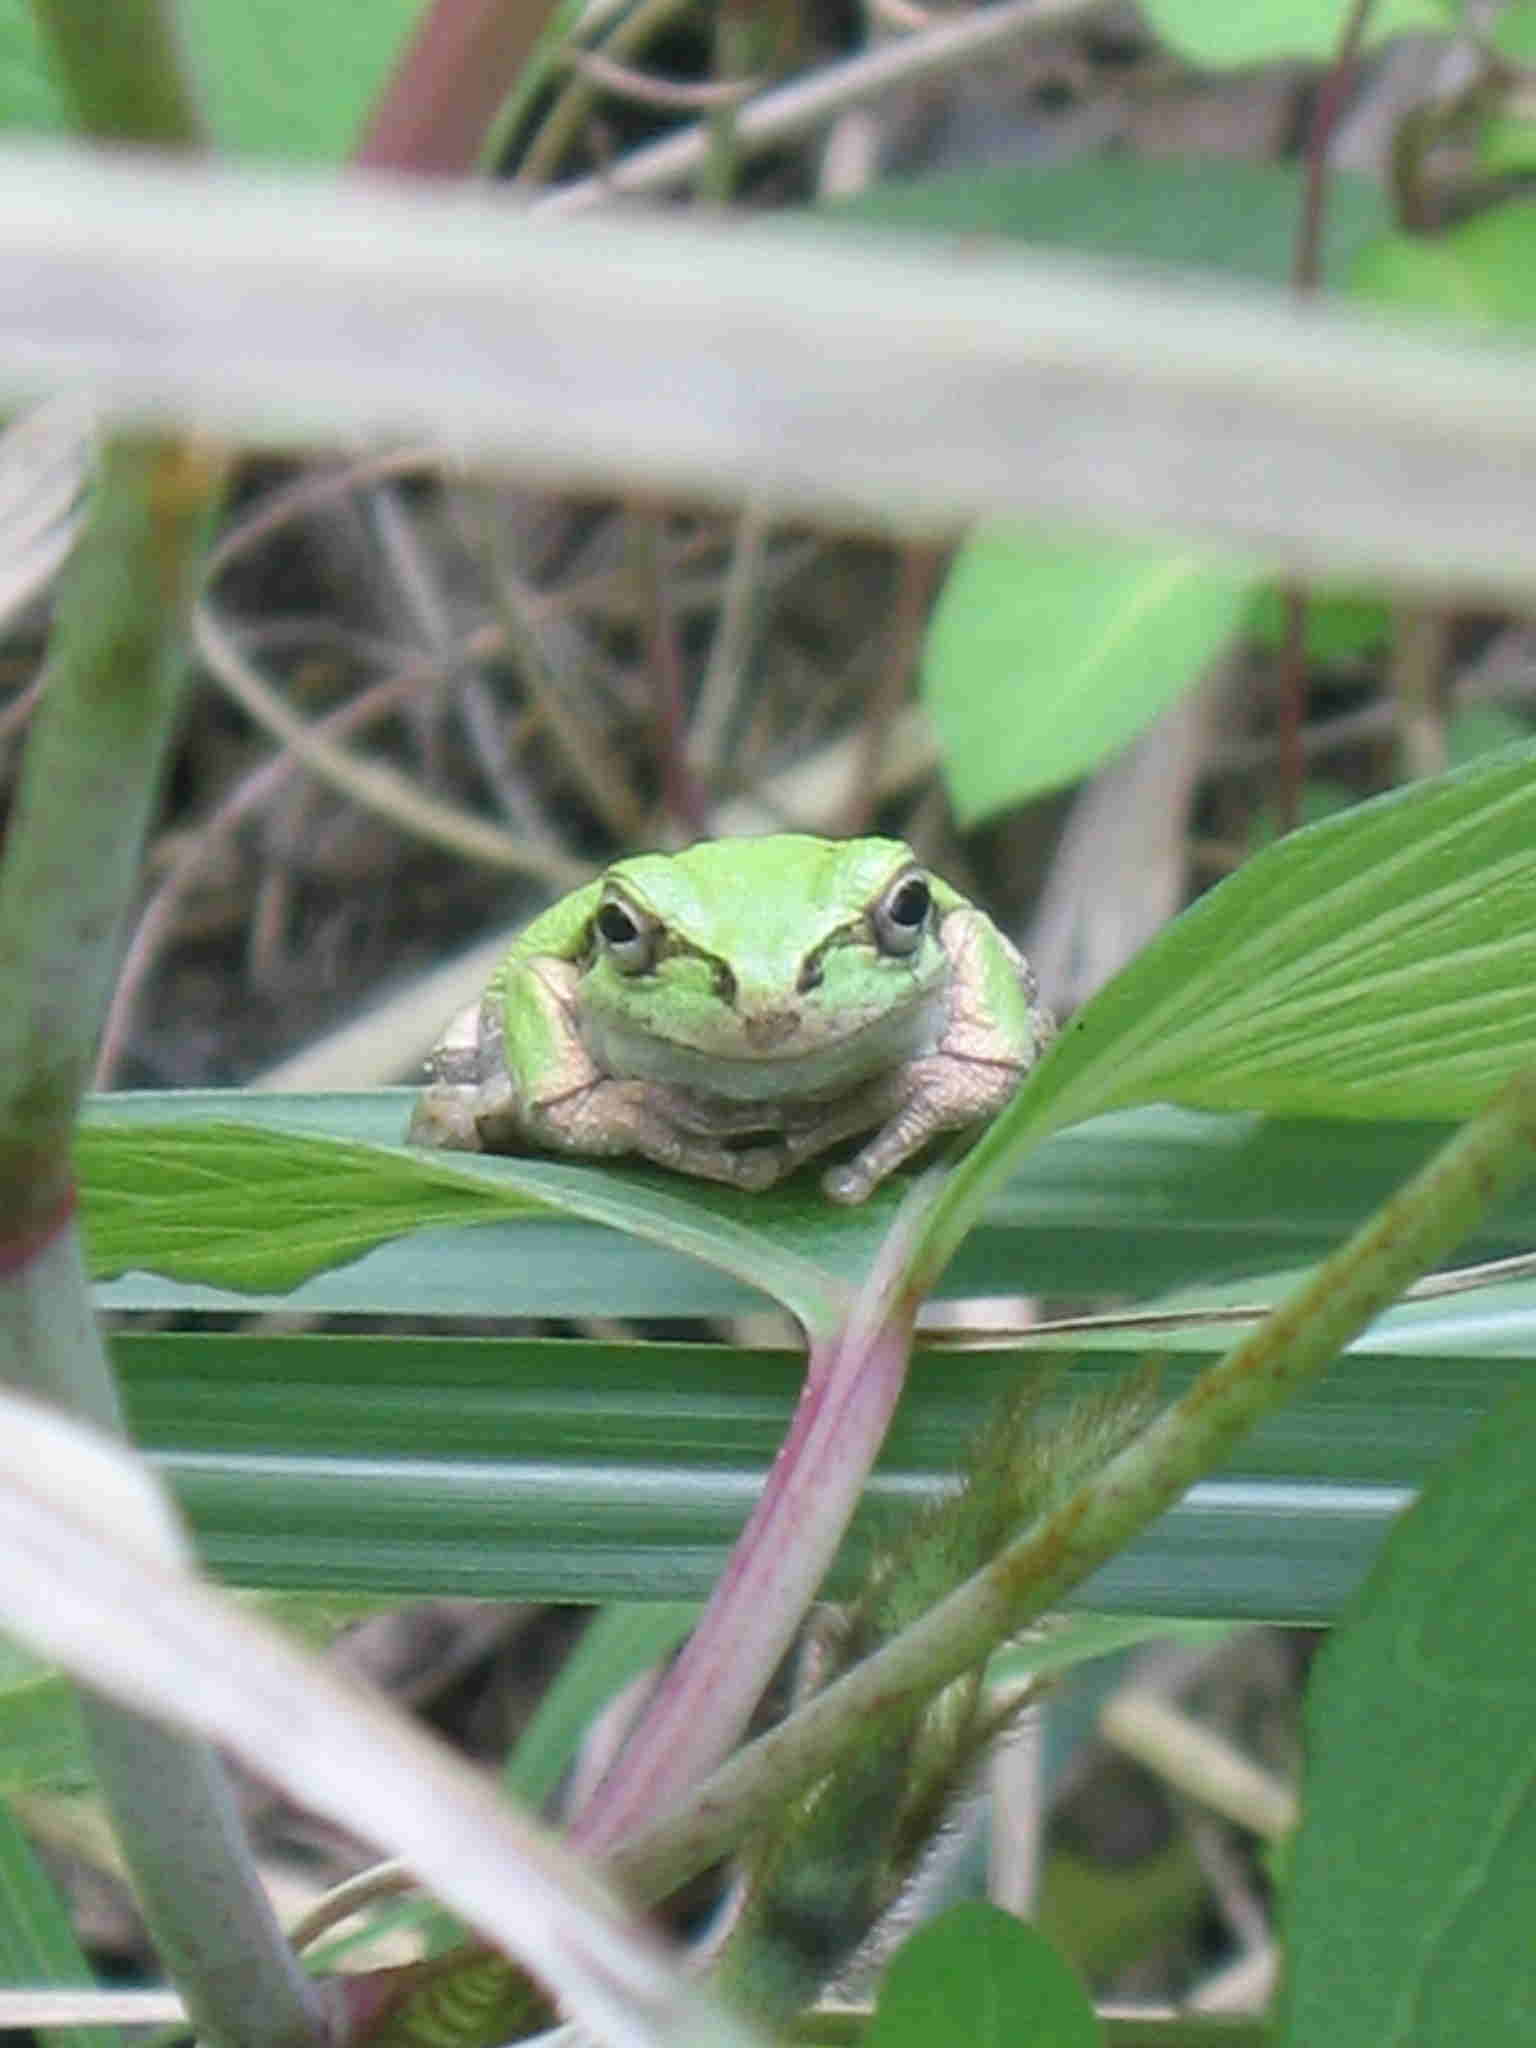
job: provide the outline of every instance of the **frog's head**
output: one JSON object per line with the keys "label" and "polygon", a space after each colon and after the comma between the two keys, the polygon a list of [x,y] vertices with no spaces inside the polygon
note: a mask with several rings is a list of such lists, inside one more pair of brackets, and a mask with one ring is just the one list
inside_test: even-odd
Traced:
{"label": "frog's head", "polygon": [[674,856],[650,855],[620,861],[605,875],[589,927],[579,994],[581,1030],[607,1070],[749,1101],[834,1093],[928,1049],[942,1027],[950,970],[938,933],[942,910],[933,880],[899,841],[874,838],[838,842],[798,834],[703,843]]}

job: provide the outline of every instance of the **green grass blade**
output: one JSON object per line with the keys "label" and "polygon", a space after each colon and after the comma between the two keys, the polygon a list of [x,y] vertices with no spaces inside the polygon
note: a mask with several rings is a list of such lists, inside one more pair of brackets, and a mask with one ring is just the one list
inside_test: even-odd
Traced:
{"label": "green grass blade", "polygon": [[[0,1797],[0,1982],[66,1989],[93,1987],[96,1979],[75,1938],[66,1904],[40,1864],[4,1799]],[[122,2048],[117,2030],[109,2027],[38,2029],[38,2038],[49,2048]]]}
{"label": "green grass blade", "polygon": [[609,1606],[594,1617],[520,1737],[504,1772],[505,1790],[533,1811],[540,1811],[557,1786],[595,1715],[623,1686],[666,1659],[688,1633],[701,1610],[696,1602],[658,1602]]}

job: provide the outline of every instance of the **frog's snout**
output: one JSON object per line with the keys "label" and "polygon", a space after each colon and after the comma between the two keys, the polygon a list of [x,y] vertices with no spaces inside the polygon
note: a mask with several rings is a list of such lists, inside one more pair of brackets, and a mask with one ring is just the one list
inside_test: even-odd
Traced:
{"label": "frog's snout", "polygon": [[743,1021],[742,1034],[745,1041],[754,1053],[762,1054],[777,1051],[795,1038],[801,1032],[803,1019],[799,1010],[783,1009],[761,1013]]}

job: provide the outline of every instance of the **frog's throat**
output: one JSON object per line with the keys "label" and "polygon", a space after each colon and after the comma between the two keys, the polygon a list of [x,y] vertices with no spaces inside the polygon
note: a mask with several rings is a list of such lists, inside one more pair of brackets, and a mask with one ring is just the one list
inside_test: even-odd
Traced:
{"label": "frog's throat", "polygon": [[743,1031],[731,1034],[733,1042],[706,1050],[637,1030],[625,1021],[588,1014],[581,1022],[581,1035],[596,1064],[611,1076],[652,1081],[733,1102],[829,1100],[936,1047],[947,1017],[947,993],[940,989],[907,1006],[852,1026],[833,1040],[822,1039],[797,1051],[789,1037],[768,1048],[752,1049]]}

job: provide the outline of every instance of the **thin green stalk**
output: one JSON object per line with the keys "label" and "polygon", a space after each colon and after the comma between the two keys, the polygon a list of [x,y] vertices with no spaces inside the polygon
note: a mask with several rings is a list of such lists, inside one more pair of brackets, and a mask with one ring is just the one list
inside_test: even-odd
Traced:
{"label": "thin green stalk", "polygon": [[102,141],[189,148],[204,141],[203,125],[181,46],[174,9],[161,0],[113,0],[111,5],[82,4],[82,0],[32,0],[33,13],[48,44],[83,130]]}
{"label": "thin green stalk", "polygon": [[[102,1020],[184,670],[187,612],[221,478],[221,460],[194,441],[139,436],[113,442],[104,453],[89,522],[61,596],[46,690],[29,742],[0,874],[0,1252],[0,1381],[27,1387],[110,1430],[121,1428],[115,1387],[94,1317],[70,1212],[72,1128]],[[102,1701],[87,1707],[100,1777],[160,1949],[206,2039],[229,2048],[291,2048],[317,2038],[311,1992],[280,1932],[249,1855],[231,1795],[213,1753]]]}
{"label": "thin green stalk", "polygon": [[[567,81],[526,149],[513,182],[527,188],[543,184],[556,174],[563,156],[578,133],[597,96],[597,89],[589,77],[577,70]],[[638,4],[618,21],[596,46],[601,55],[618,60],[626,58],[642,47],[652,34],[680,11],[682,0],[638,0]]]}
{"label": "thin green stalk", "polygon": [[1439,1259],[1536,1164],[1536,1066],[1522,1071],[1413,1178],[1253,1331],[1130,1444],[912,1628],[721,1767],[684,1807],[630,1834],[611,1859],[612,1876],[634,1897],[654,1898],[723,1854],[803,1786],[833,1767],[842,1749],[876,1723],[960,1675],[1090,1575],[1179,1499],[1193,1482],[1221,1462],[1237,1439],[1317,1374],[1418,1276]]}
{"label": "thin green stalk", "polygon": [[45,690],[26,751],[0,881],[0,1146],[0,1266],[12,1235],[21,1240],[57,1221],[69,1190],[68,1142],[115,972],[118,935],[131,898],[182,672],[184,608],[216,493],[220,465],[197,444],[148,437],[116,440],[103,456],[88,528],[63,590]]}

